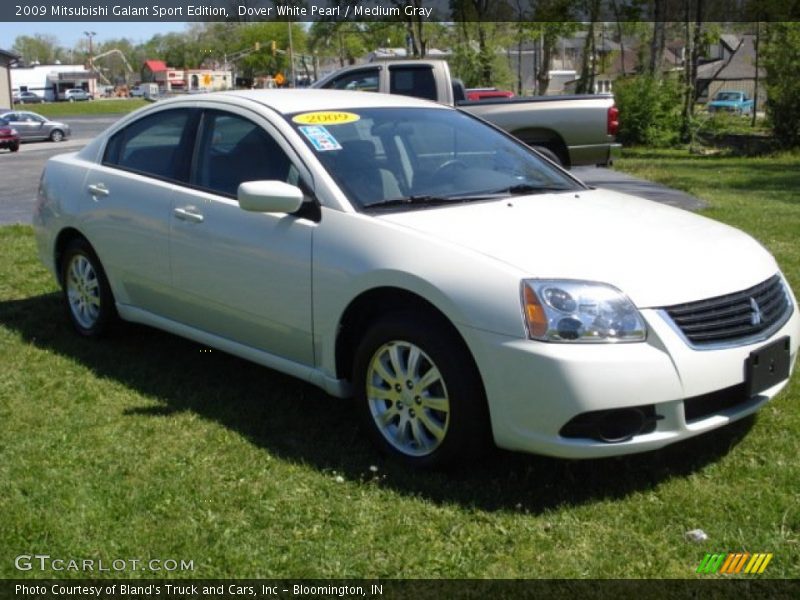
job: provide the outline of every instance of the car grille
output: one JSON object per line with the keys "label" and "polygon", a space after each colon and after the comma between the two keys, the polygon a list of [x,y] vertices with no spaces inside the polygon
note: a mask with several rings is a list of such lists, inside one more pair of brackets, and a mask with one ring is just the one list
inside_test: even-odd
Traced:
{"label": "car grille", "polygon": [[709,299],[672,306],[664,309],[668,316],[691,344],[699,347],[748,341],[766,332],[770,332],[783,324],[791,314],[792,306],[780,276],[776,275],[749,289],[734,293]]}

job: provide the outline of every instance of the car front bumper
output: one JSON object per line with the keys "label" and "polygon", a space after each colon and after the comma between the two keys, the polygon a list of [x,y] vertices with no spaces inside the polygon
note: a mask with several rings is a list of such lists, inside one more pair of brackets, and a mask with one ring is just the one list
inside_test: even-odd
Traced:
{"label": "car front bumper", "polygon": [[[709,395],[734,387],[744,394],[745,362],[750,354],[785,336],[790,338],[790,370],[794,370],[800,337],[800,317],[796,304],[789,320],[769,338],[758,343],[716,350],[695,350],[688,346],[656,309],[640,311],[648,324],[648,340],[640,343],[598,344],[557,344],[518,339],[472,329],[464,332],[481,371],[489,405],[495,442],[501,448],[567,458],[592,458],[637,453],[656,449],[720,427],[754,413],[789,383],[787,379],[749,398],[744,395],[741,401],[704,411],[700,417],[686,419],[686,402],[705,402]],[[653,427],[624,441],[608,442],[590,437],[564,437],[563,428],[580,414],[652,406],[657,416]]]}

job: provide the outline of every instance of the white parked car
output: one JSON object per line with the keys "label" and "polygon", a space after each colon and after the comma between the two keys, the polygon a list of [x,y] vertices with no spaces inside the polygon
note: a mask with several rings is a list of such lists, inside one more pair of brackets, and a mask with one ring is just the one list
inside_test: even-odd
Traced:
{"label": "white parked car", "polygon": [[358,412],[376,444],[416,466],[439,465],[477,451],[488,438],[503,448],[565,457],[588,458],[647,451],[709,431],[755,412],[786,385],[797,354],[800,326],[796,302],[772,255],[747,234],[707,218],[631,196],[588,188],[503,132],[457,110],[408,97],[325,90],[268,90],[218,93],[166,100],[127,116],[79,152],[54,157],[46,164],[34,219],[40,257],[58,279],[73,326],[84,337],[102,336],[117,317],[157,327],[304,379],[339,397],[354,395]]}

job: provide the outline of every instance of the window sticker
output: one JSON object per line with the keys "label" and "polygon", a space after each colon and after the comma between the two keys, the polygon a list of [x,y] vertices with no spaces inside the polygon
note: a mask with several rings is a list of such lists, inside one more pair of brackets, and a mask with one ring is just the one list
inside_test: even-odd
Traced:
{"label": "window sticker", "polygon": [[299,124],[312,125],[335,125],[355,122],[360,120],[360,116],[354,113],[338,111],[319,111],[300,114],[293,117],[292,121]]}
{"label": "window sticker", "polygon": [[343,148],[330,132],[323,126],[302,126],[298,128],[301,132],[309,141],[313,145],[314,149],[320,152],[336,150]]}

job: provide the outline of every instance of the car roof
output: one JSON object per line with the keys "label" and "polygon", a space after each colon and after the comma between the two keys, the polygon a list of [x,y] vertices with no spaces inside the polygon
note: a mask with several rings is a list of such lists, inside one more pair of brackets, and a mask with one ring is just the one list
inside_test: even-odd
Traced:
{"label": "car roof", "polygon": [[436,107],[447,109],[442,105],[412,97],[371,92],[318,89],[305,89],[280,89],[215,92],[199,95],[193,95],[162,101],[158,104],[174,103],[178,104],[191,103],[201,100],[220,99],[245,104],[255,102],[271,108],[279,113],[286,114],[308,111],[333,110],[384,107]]}

